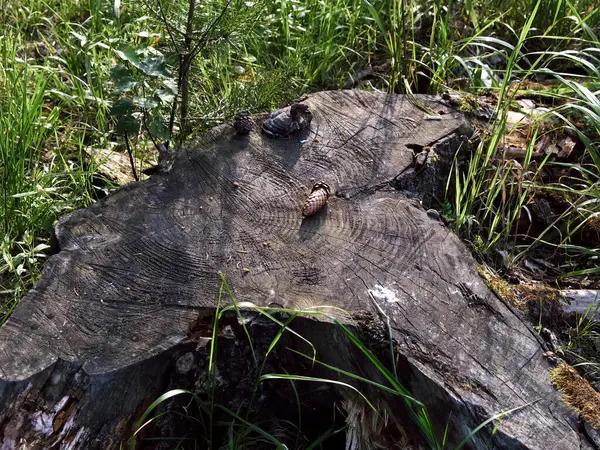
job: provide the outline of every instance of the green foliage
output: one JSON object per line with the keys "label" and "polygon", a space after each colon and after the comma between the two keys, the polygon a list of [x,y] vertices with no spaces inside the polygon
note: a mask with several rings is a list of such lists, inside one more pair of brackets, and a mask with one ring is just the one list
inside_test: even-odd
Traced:
{"label": "green foliage", "polygon": [[117,56],[130,65],[135,74],[123,64],[118,64],[112,67],[110,71],[111,80],[114,84],[113,95],[119,97],[113,103],[110,113],[116,122],[115,131],[119,134],[130,137],[136,137],[140,130],[141,121],[139,117],[145,118],[145,128],[155,140],[166,141],[170,140],[170,135],[167,122],[164,118],[170,111],[173,106],[178,90],[173,70],[168,67],[166,57],[157,50],[150,46],[140,46],[135,48],[126,46],[116,51]]}
{"label": "green foliage", "polygon": [[[580,52],[554,50],[567,42],[571,45],[599,42],[588,25],[579,15],[571,17],[580,35],[585,35],[585,39],[572,34],[568,36],[540,36],[533,27],[544,3],[539,1],[522,28],[515,46],[508,46],[507,63],[498,86],[496,119],[471,156],[466,171],[462,173],[456,166],[453,180],[448,186],[448,196],[444,214],[446,220],[454,223],[456,230],[471,241],[476,251],[484,258],[494,249],[509,250],[508,264],[517,264],[534,247],[545,246],[562,251],[575,266],[593,264],[599,252],[598,239],[589,248],[574,244],[572,240],[586,227],[590,227],[600,212],[597,200],[597,181],[600,175],[600,163],[595,143],[588,135],[598,136],[598,94],[587,87],[596,88],[586,80],[598,78],[597,46]],[[522,94],[537,95],[559,105],[532,121],[527,149],[523,163],[502,159],[500,147],[506,130],[506,118],[517,92]],[[571,206],[529,243],[524,243],[519,235],[518,223],[531,218],[531,200],[540,193],[566,198]],[[533,154],[537,145],[553,133],[569,131],[585,145],[585,152],[579,162],[552,162],[549,155],[534,162]],[[523,82],[538,77],[552,77],[560,82],[555,88],[544,91],[517,90],[512,82],[515,78]],[[546,170],[560,167],[572,169],[569,176],[558,181],[542,182],[542,175]],[[568,77],[557,70],[566,64],[584,73],[580,81]],[[595,268],[574,270],[564,276],[588,275],[599,271]],[[539,127],[550,122],[553,116],[559,119],[560,124],[542,132]],[[541,51],[524,51],[529,47],[547,47]],[[567,2],[573,13],[576,7]],[[575,122],[587,124],[583,128]]]}
{"label": "green foliage", "polygon": [[0,97],[0,223],[3,232],[2,247],[3,262],[0,266],[0,325],[6,319],[21,296],[38,278],[41,265],[45,257],[52,226],[57,219],[75,208],[89,204],[89,175],[80,171],[80,167],[61,158],[52,157],[50,161],[45,160],[48,145],[59,144],[59,137],[55,132],[60,121],[61,107],[47,108],[46,102],[49,95],[53,71],[21,60],[16,54],[20,39],[13,34],[7,34],[0,41],[0,84],[5,94]]}
{"label": "green foliage", "polygon": [[567,330],[568,337],[565,346],[559,350],[569,357],[574,367],[587,376],[588,379],[596,380],[600,375],[600,355],[597,348],[600,344],[600,323],[598,320],[600,313],[600,299],[597,295],[595,301],[588,306],[583,314],[577,314],[576,317],[575,325]]}

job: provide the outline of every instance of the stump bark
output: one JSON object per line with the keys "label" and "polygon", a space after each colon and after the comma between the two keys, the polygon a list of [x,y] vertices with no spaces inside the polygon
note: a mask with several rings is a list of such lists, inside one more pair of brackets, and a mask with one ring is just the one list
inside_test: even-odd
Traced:
{"label": "stump bark", "polygon": [[[400,361],[400,377],[416,398],[425,402],[441,434],[449,419],[451,440],[456,441],[484,420],[503,410],[530,405],[504,418],[491,443],[498,448],[579,449],[582,444],[576,421],[562,404],[548,377],[548,365],[536,334],[482,283],[468,250],[453,233],[423,209],[443,196],[446,178],[458,147],[465,147],[470,128],[462,115],[431,97],[418,97],[418,106],[407,97],[350,91],[315,93],[306,100],[313,114],[311,128],[285,139],[273,139],[258,133],[237,137],[230,125],[219,126],[179,151],[150,180],[130,184],[88,208],[75,212],[58,222],[55,235],[60,252],[50,258],[39,281],[0,330],[0,448],[116,448],[130,436],[132,424],[157,396],[186,376],[193,382],[206,368],[206,343],[218,298],[219,272],[223,272],[238,301],[264,306],[274,302],[288,308],[308,309],[324,305],[335,306],[355,315],[353,319],[342,317],[375,346],[386,348],[388,320]],[[342,368],[376,376],[354,347],[341,343],[336,325],[306,318],[297,327],[320,346],[317,357]],[[252,364],[233,343],[221,356],[224,383],[237,384]],[[300,210],[314,182],[327,182],[335,193],[317,215],[304,219]],[[474,437],[473,448],[484,448],[491,436],[487,429]],[[229,340],[236,343],[239,323],[230,320]],[[427,120],[430,113],[440,113],[440,120]]]}

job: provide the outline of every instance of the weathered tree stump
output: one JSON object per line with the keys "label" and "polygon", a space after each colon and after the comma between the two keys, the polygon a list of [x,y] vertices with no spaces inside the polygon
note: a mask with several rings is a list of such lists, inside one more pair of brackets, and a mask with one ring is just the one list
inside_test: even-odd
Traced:
{"label": "weathered tree stump", "polygon": [[[548,366],[535,333],[487,289],[477,273],[470,253],[454,234],[406,194],[413,192],[427,205],[443,194],[445,179],[458,147],[465,143],[469,127],[462,115],[429,97],[418,97],[421,104],[441,114],[441,120],[430,120],[408,97],[346,91],[314,94],[307,101],[314,116],[310,129],[280,140],[256,133],[236,137],[230,125],[218,127],[175,155],[162,171],[143,182],[132,183],[92,206],[63,218],[55,228],[59,252],[48,260],[42,278],[0,330],[0,448],[116,448],[130,436],[132,424],[150,402],[187,375],[197,378],[206,367],[203,329],[210,329],[218,292],[218,272],[223,272],[237,299],[264,306],[274,302],[293,309],[329,304],[355,314],[369,344],[386,346],[386,332],[370,333],[364,319],[369,317],[377,331],[388,315],[396,347],[400,355],[400,375],[415,397],[425,402],[441,434],[449,419],[451,440],[456,441],[496,412],[533,403],[504,419],[491,443],[500,448],[579,449],[581,443],[572,418],[548,380]],[[332,338],[340,333],[333,324],[305,318],[297,328],[317,344],[319,359],[359,373],[371,373],[355,349]],[[319,180],[328,183],[335,194],[317,215],[303,219],[300,209],[312,185]],[[250,365],[232,343],[230,352],[219,353],[227,371],[220,376],[235,384]],[[490,438],[488,429],[475,436],[473,448],[482,448]],[[228,322],[235,335],[236,320]]]}

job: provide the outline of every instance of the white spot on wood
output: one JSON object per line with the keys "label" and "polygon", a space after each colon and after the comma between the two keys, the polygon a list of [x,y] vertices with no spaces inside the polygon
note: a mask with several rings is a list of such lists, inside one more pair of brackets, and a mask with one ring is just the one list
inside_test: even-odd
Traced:
{"label": "white spot on wood", "polygon": [[54,411],[58,412],[62,410],[69,399],[69,397],[70,396],[66,395],[59,401],[53,409]]}
{"label": "white spot on wood", "polygon": [[61,375],[60,373],[56,373],[52,375],[50,380],[52,385],[56,385],[60,383],[62,379]]}
{"label": "white spot on wood", "polygon": [[63,449],[66,450],[73,450],[81,448],[80,441],[84,439],[87,434],[87,432],[83,426],[77,433],[71,442],[66,442],[62,445],[64,445]]}
{"label": "white spot on wood", "polygon": [[46,436],[50,436],[53,432],[53,421],[54,415],[41,411],[37,411],[39,412],[34,413],[31,420],[32,426],[39,434]]}
{"label": "white spot on wood", "polygon": [[369,292],[375,299],[380,300],[386,301],[388,303],[392,303],[399,302],[400,299],[395,291],[389,288],[379,285],[375,285],[374,289],[370,289]]}
{"label": "white spot on wood", "polygon": [[184,375],[193,369],[194,365],[194,356],[190,351],[177,359],[176,363],[176,367],[177,373]]}
{"label": "white spot on wood", "polygon": [[43,435],[48,436],[52,435],[54,431],[53,422],[56,416],[64,407],[69,399],[69,396],[65,396],[52,408],[51,412],[39,411],[33,414],[31,421],[33,428],[39,433]]}

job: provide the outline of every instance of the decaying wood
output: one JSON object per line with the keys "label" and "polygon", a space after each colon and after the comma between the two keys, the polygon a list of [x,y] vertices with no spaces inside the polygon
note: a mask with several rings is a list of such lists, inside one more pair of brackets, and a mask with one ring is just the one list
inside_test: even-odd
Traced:
{"label": "decaying wood", "polygon": [[[106,178],[112,181],[118,185],[124,185],[134,181],[132,166],[129,158],[127,155],[114,150],[100,149],[94,149],[90,147],[85,147],[84,150],[89,159],[89,163],[94,165],[97,172]],[[151,164],[145,161],[136,161],[136,163],[141,163],[137,170],[141,171],[151,166]]]}
{"label": "decaying wood", "polygon": [[[496,412],[529,405],[504,418],[492,442],[497,448],[580,449],[580,437],[549,380],[547,363],[535,334],[488,290],[477,274],[468,250],[448,228],[424,211],[415,195],[427,206],[444,194],[445,180],[458,148],[465,145],[468,126],[460,114],[425,96],[418,101],[442,115],[442,120],[423,120],[424,113],[406,97],[349,91],[313,94],[306,102],[314,115],[310,128],[286,139],[272,139],[259,133],[238,137],[230,125],[220,126],[163,163],[163,170],[146,181],[128,185],[94,205],[63,218],[55,229],[60,252],[48,261],[42,278],[0,330],[0,448],[115,448],[130,435],[132,423],[155,398],[188,374],[201,376],[218,290],[218,271],[223,272],[238,301],[266,305],[274,302],[290,308],[310,308],[322,305],[337,306],[355,315],[351,322],[367,338],[387,351],[385,322],[389,319],[399,357],[398,375],[416,397],[426,404],[441,435],[449,419],[450,440],[456,441]],[[335,325],[311,318],[298,323],[298,331],[319,345],[319,359],[354,372],[377,377],[351,345],[343,344]],[[228,372],[219,374],[224,383],[241,383],[253,364],[240,353],[241,345],[230,345],[231,350],[218,353]],[[304,219],[300,211],[312,185],[319,180],[331,186],[332,196],[318,214]],[[473,448],[484,448],[491,436],[488,428],[474,438]],[[428,148],[427,161],[415,169],[413,155]],[[235,336],[237,323],[234,319],[225,335]],[[385,399],[390,409],[395,410],[398,397]]]}
{"label": "decaying wood", "polygon": [[586,315],[590,319],[600,320],[600,307],[598,306],[600,303],[600,291],[591,289],[569,289],[561,291],[561,295],[569,302],[562,305],[563,310],[568,313],[577,313],[581,315]]}

